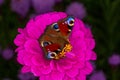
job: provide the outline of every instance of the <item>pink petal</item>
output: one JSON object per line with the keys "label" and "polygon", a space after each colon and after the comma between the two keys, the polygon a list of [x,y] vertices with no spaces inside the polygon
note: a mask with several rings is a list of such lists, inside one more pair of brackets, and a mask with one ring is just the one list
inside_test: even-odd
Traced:
{"label": "pink petal", "polygon": [[96,60],[97,56],[96,56],[95,52],[91,51],[92,50],[87,50],[86,53],[86,60]]}
{"label": "pink petal", "polygon": [[63,12],[58,12],[61,19],[67,17],[67,14]]}
{"label": "pink petal", "polygon": [[55,68],[55,64],[53,59],[52,61],[51,59],[50,64],[51,69],[54,69]]}
{"label": "pink petal", "polygon": [[73,65],[77,62],[75,58],[70,58],[66,57],[62,59],[58,61],[57,60],[56,66],[58,71],[63,72],[67,70],[72,68]]}
{"label": "pink petal", "polygon": [[72,47],[73,51],[77,52],[81,50],[86,50],[86,45],[85,41],[80,39],[78,40],[79,39],[75,40],[76,39],[72,40],[75,42],[73,44],[71,41],[73,48]]}
{"label": "pink petal", "polygon": [[29,55],[25,50],[21,50],[18,52],[18,56],[17,54],[18,58],[17,58],[18,62],[20,62],[22,64],[28,65],[28,66],[32,65],[31,61],[32,55]]}
{"label": "pink petal", "polygon": [[76,80],[76,78],[71,78],[66,75],[65,75],[63,79],[64,80]]}
{"label": "pink petal", "polygon": [[52,68],[48,66],[49,67],[43,68],[41,68],[41,72],[44,74],[49,74],[52,70]]}
{"label": "pink petal", "polygon": [[84,25],[83,21],[76,18],[75,19],[75,25],[73,29],[75,31],[79,30],[84,32],[85,31],[86,31],[85,25]]}
{"label": "pink petal", "polygon": [[49,23],[49,24],[57,22],[57,21],[66,17],[68,16],[66,14],[62,12],[58,12],[58,14],[53,14],[55,15],[51,14],[50,13],[50,18],[49,18],[51,23]]}
{"label": "pink petal", "polygon": [[26,51],[31,53],[34,54],[41,54],[42,52],[39,42],[36,40],[32,39],[27,41],[26,42],[24,46]]}
{"label": "pink petal", "polygon": [[27,36],[26,30],[26,26],[24,29],[20,28],[18,28],[18,32],[21,34],[25,34],[23,35]]}
{"label": "pink petal", "polygon": [[20,33],[24,33],[24,29],[20,28],[18,28],[18,32]]}
{"label": "pink petal", "polygon": [[74,49],[77,47],[73,47],[72,50],[72,52],[77,56],[75,57],[82,58],[84,59],[85,57],[85,50],[79,49]]}
{"label": "pink petal", "polygon": [[39,75],[44,75],[48,74],[53,70],[49,67],[43,68],[43,66],[32,66],[32,68],[31,68],[33,73],[38,76],[38,75],[41,76]]}
{"label": "pink petal", "polygon": [[60,72],[64,72],[65,71],[63,67],[62,69],[57,63],[57,70]]}
{"label": "pink petal", "polygon": [[43,67],[45,68],[54,66],[52,65],[51,64],[51,60],[48,60],[44,57],[42,58],[43,62]]}
{"label": "pink petal", "polygon": [[31,60],[33,56],[34,55],[30,55],[30,54],[26,52],[26,55],[25,53],[23,58],[25,65],[29,66],[33,65],[32,60]]}
{"label": "pink petal", "polygon": [[[47,20],[43,21],[42,19],[38,19],[37,21],[36,19],[34,26],[35,24],[38,29],[35,31],[39,30],[39,36],[38,34],[39,37],[38,38],[43,34],[45,29],[47,29],[45,28],[49,26],[45,24],[47,23],[44,21],[49,21]],[[42,15],[41,18],[43,17]]]}
{"label": "pink petal", "polygon": [[71,58],[75,58],[76,55],[75,54],[71,52],[67,52],[66,55],[66,57]]}
{"label": "pink petal", "polygon": [[74,26],[72,30],[72,32],[74,32],[80,30],[80,29],[82,26],[83,25],[78,23],[81,22],[79,19],[75,18],[75,21]]}
{"label": "pink petal", "polygon": [[[52,71],[50,75],[51,79],[52,80],[63,80],[64,75],[65,74],[57,71]],[[48,80],[49,80],[49,79],[48,78]]]}
{"label": "pink petal", "polygon": [[80,72],[79,73],[77,76],[77,79],[75,80],[86,80],[86,75]]}
{"label": "pink petal", "polygon": [[30,66],[23,66],[21,70],[22,73],[26,73],[31,71],[31,70]]}
{"label": "pink petal", "polygon": [[89,63],[91,62],[86,62],[86,66],[82,69],[81,70],[80,69],[81,73],[87,74],[87,75],[91,73],[93,70],[93,68],[91,64]]}
{"label": "pink petal", "polygon": [[[64,71],[64,70],[72,68],[72,64],[73,65],[70,61],[69,63],[69,59],[67,60],[59,60],[61,61],[57,62],[57,66],[58,70],[62,71]],[[60,70],[60,69],[61,69],[62,70]]]}
{"label": "pink petal", "polygon": [[38,55],[33,56],[32,59],[32,63],[37,66],[39,66],[43,65],[43,63],[42,56],[38,54]]}
{"label": "pink petal", "polygon": [[76,77],[79,72],[78,68],[74,67],[72,67],[72,68],[66,71],[66,75],[70,77],[71,78],[72,78]]}
{"label": "pink petal", "polygon": [[79,52],[79,50],[77,54],[76,52],[77,58],[77,63],[81,64],[80,65],[79,68],[83,68],[85,65],[85,61],[86,63],[85,59],[85,55],[84,51]]}
{"label": "pink petal", "polygon": [[28,22],[26,29],[27,27],[27,30],[28,36],[34,39],[38,39],[40,37],[41,31],[38,26],[37,27],[32,19]]}
{"label": "pink petal", "polygon": [[[67,62],[65,63],[75,64],[77,61],[76,56],[72,57],[74,58],[69,58],[66,56],[63,61]],[[71,53],[73,53],[72,51]]]}
{"label": "pink petal", "polygon": [[18,34],[14,40],[14,43],[18,46],[24,45],[26,39],[25,38],[23,34]]}
{"label": "pink petal", "polygon": [[39,80],[52,80],[50,76],[51,75],[44,75],[40,76]]}
{"label": "pink petal", "polygon": [[77,61],[77,63],[73,65],[77,66],[77,68],[81,69],[85,67],[85,61],[83,60],[79,61],[81,60]]}
{"label": "pink petal", "polygon": [[23,50],[20,50],[17,55],[17,60],[20,64],[24,64],[24,60],[23,59],[25,53],[27,53]]}
{"label": "pink petal", "polygon": [[24,49],[24,47],[23,46],[19,46],[15,51],[16,52],[18,52]]}
{"label": "pink petal", "polygon": [[90,28],[86,28],[86,37],[88,38],[92,38],[93,36]]}
{"label": "pink petal", "polygon": [[92,55],[91,60],[96,60],[97,58],[97,56],[95,52],[92,52]]}
{"label": "pink petal", "polygon": [[87,48],[90,49],[94,49],[95,45],[95,40],[93,39],[85,39],[85,40],[87,44]]}
{"label": "pink petal", "polygon": [[61,17],[57,14],[52,15],[54,14],[50,14],[49,16],[51,17],[48,19],[48,23],[46,24],[51,24],[57,22],[60,18]]}
{"label": "pink petal", "polygon": [[23,58],[18,56],[17,59],[18,62],[23,65],[24,64],[24,60],[22,59]]}
{"label": "pink petal", "polygon": [[84,37],[84,32],[83,32],[79,30],[73,32],[72,30],[72,33],[70,37],[70,40],[75,39],[79,40],[77,39],[83,39]]}
{"label": "pink petal", "polygon": [[31,68],[31,72],[36,76],[41,76],[42,75],[40,66],[32,66]]}

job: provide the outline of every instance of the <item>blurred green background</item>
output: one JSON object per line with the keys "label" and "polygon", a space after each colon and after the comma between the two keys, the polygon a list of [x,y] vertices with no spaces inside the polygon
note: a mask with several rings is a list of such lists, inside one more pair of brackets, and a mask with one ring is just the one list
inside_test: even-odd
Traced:
{"label": "blurred green background", "polygon": [[[49,4],[49,2],[47,3],[47,1],[43,0],[41,2],[37,1],[40,3],[42,3],[40,5],[37,4],[32,2],[33,0],[25,0],[29,2],[29,4],[26,2],[18,2],[24,0],[17,0],[16,1],[16,3],[14,2],[12,4],[12,1],[15,1],[15,0],[0,0],[0,48],[0,80],[21,80],[23,79],[19,79],[18,74],[19,74],[19,70],[21,67],[21,66],[16,60],[16,53],[14,52],[12,52],[10,58],[4,58],[3,54],[3,52],[4,54],[6,49],[10,49],[14,51],[16,47],[13,42],[14,39],[18,32],[17,33],[17,28],[20,27],[24,28],[28,20],[36,15],[37,15],[51,11],[60,11],[67,12],[67,10],[72,3],[76,2],[81,4],[85,6],[80,10],[79,7],[81,6],[77,6],[78,14],[82,14],[76,16],[81,19],[87,24],[89,24],[88,27],[90,27],[94,36],[96,43],[95,51],[97,54],[98,59],[94,62],[93,62],[95,67],[95,71],[103,71],[106,79],[99,79],[102,80],[120,80],[120,59],[118,59],[116,58],[120,58],[120,0],[75,0],[58,0],[53,4],[52,2],[51,5],[52,9],[47,11],[47,9],[48,8],[43,5],[44,3]],[[23,13],[16,9],[12,9],[16,6],[21,8],[29,7],[28,12],[26,8],[25,10],[27,11],[25,13],[23,8]],[[42,9],[46,9],[45,11],[39,11],[39,9],[37,9],[36,10],[35,5],[39,5],[38,6],[39,7],[46,7]],[[109,62],[109,58],[115,55],[116,53],[118,57],[114,57],[113,62],[113,63],[111,63]],[[88,80],[92,75],[92,74],[88,76]],[[75,9],[73,8],[71,8],[71,11]],[[35,79],[28,79],[31,80],[35,80]],[[118,65],[116,62],[118,60]],[[77,14],[72,14],[72,13],[70,14],[75,15]],[[79,12],[84,12],[82,13]],[[115,65],[114,62],[116,63]],[[92,79],[95,80],[97,79]],[[38,80],[37,78],[36,79],[37,80]]]}

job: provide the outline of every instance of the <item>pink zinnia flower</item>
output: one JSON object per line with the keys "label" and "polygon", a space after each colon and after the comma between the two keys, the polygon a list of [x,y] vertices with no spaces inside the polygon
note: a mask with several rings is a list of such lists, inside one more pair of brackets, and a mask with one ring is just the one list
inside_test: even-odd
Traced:
{"label": "pink zinnia flower", "polygon": [[87,11],[86,13],[86,9],[84,5],[84,4],[77,2],[73,2],[69,5],[68,6],[66,9],[66,13],[69,15],[75,16],[76,17],[80,19],[84,19],[82,18],[86,17]]}
{"label": "pink zinnia flower", "polygon": [[4,0],[0,0],[0,7],[4,2]]}
{"label": "pink zinnia flower", "polygon": [[41,14],[53,11],[53,8],[55,4],[55,0],[44,0],[46,1],[40,0],[31,0],[32,2],[33,7],[36,13]]}
{"label": "pink zinnia flower", "polygon": [[14,41],[14,43],[19,47],[15,50],[18,52],[17,59],[19,63],[23,65],[21,71],[25,73],[26,72],[31,72],[36,76],[40,77],[40,80],[80,80],[86,80],[86,75],[90,74],[91,73],[93,69],[92,66],[89,61],[92,60],[96,60],[96,55],[93,49],[95,46],[95,42],[92,35],[90,28],[86,28],[81,20],[75,18],[75,24],[73,28],[69,39],[71,44],[73,48],[72,48],[71,52],[68,52],[66,56],[63,58],[57,60],[51,59],[53,60],[49,60],[45,58],[44,53],[40,45],[38,40],[41,35],[43,34],[46,27],[46,26],[58,21],[59,20],[67,17],[67,15],[65,13],[61,12],[52,12],[50,13],[45,14],[35,17],[37,18],[32,19],[29,21],[24,29],[19,28],[18,30],[19,34],[16,37]]}
{"label": "pink zinnia flower", "polygon": [[11,10],[19,14],[20,16],[25,17],[29,10],[30,6],[30,0],[11,0],[10,7],[11,5]]}
{"label": "pink zinnia flower", "polygon": [[89,80],[106,80],[106,76],[103,71],[97,71],[95,72],[94,72],[91,76]]}
{"label": "pink zinnia flower", "polygon": [[19,73],[18,76],[19,80],[35,80],[35,77],[32,73],[28,72],[29,73]]}
{"label": "pink zinnia flower", "polygon": [[110,65],[116,66],[120,64],[120,55],[116,53],[112,54],[109,58],[108,61]]}
{"label": "pink zinnia flower", "polygon": [[4,59],[7,60],[11,60],[9,59],[13,58],[14,54],[14,52],[11,48],[7,48],[3,50],[2,54],[1,54]]}

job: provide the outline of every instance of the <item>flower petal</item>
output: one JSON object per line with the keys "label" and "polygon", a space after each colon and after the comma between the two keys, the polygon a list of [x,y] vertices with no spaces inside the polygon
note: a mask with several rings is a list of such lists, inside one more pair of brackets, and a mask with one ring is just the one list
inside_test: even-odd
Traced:
{"label": "flower petal", "polygon": [[44,74],[49,74],[52,70],[52,68],[48,66],[49,67],[43,68],[41,66],[41,72]]}
{"label": "flower petal", "polygon": [[64,80],[77,80],[75,78],[71,78],[66,75],[65,75],[63,79]]}
{"label": "flower petal", "polygon": [[29,37],[34,39],[38,39],[40,37],[41,31],[38,26],[36,26],[33,19],[31,19],[28,23],[26,29],[27,27],[27,32]]}
{"label": "flower petal", "polygon": [[18,34],[14,40],[14,44],[15,42],[16,46],[19,46],[24,45],[26,39],[25,38],[23,34]]}
{"label": "flower petal", "polygon": [[14,51],[17,52],[18,52],[24,49],[24,48],[25,47],[21,46],[19,47]]}
{"label": "flower petal", "polygon": [[67,52],[66,55],[67,58],[75,58],[76,55],[75,54],[71,52]]}
{"label": "flower petal", "polygon": [[93,39],[85,39],[85,40],[87,44],[87,48],[90,49],[94,49],[95,45],[95,40]]}
{"label": "flower petal", "polygon": [[76,80],[86,80],[86,75],[80,72],[79,73],[76,78]]}
{"label": "flower petal", "polygon": [[78,40],[73,40],[75,41],[70,44],[74,47],[71,49],[75,52],[78,52],[82,50],[86,50],[87,48],[86,44],[84,40],[80,39],[79,40],[77,39]]}
{"label": "flower petal", "polygon": [[91,51],[92,50],[87,50],[86,53],[86,58],[85,56],[86,60],[96,60],[97,56],[96,56],[95,52]]}
{"label": "flower petal", "polygon": [[41,76],[42,75],[41,71],[40,66],[32,66],[31,69],[32,73],[36,76]]}
{"label": "flower petal", "polygon": [[64,75],[65,74],[57,71],[52,71],[50,75],[51,75],[50,78],[51,76],[51,80],[63,80]]}
{"label": "flower petal", "polygon": [[63,71],[64,73],[64,70],[71,69],[73,64],[70,60],[69,62],[70,59],[61,59],[63,60],[59,60],[56,64],[58,70],[62,72]]}
{"label": "flower petal", "polygon": [[33,56],[34,55],[31,55],[26,52],[26,55],[25,53],[23,58],[25,65],[29,66],[32,65],[33,65],[32,60],[31,60]]}
{"label": "flower petal", "polygon": [[91,60],[96,60],[97,58],[97,56],[95,52],[92,52],[92,55]]}
{"label": "flower petal", "polygon": [[87,74],[90,74],[93,70],[93,68],[91,64],[89,63],[91,62],[86,62],[86,66],[84,68],[80,70],[81,72],[81,73],[89,75]]}
{"label": "flower petal", "polygon": [[40,76],[39,80],[52,80],[50,76],[51,75],[44,75]]}
{"label": "flower petal", "polygon": [[78,72],[79,74],[79,69],[75,67],[72,67],[72,68],[66,71],[66,75],[70,77],[71,78],[75,78],[73,77],[77,76]]}
{"label": "flower petal", "polygon": [[73,32],[72,30],[72,33],[70,37],[70,41],[72,39],[78,39],[76,40],[81,39],[85,38],[84,37],[84,32],[83,32],[79,30]]}
{"label": "flower petal", "polygon": [[[39,54],[37,58],[37,56],[32,59],[32,61],[35,67],[36,65],[38,69],[39,67],[39,71],[42,73],[40,74],[48,74],[52,71],[53,67],[50,65],[52,65],[50,61],[46,61],[43,59],[39,59]],[[37,62],[37,60],[38,60],[38,61]]]}
{"label": "flower petal", "polygon": [[21,70],[22,73],[26,73],[31,71],[31,70],[30,66],[23,66]]}
{"label": "flower petal", "polygon": [[40,66],[42,66],[43,63],[42,56],[38,54],[39,55],[36,55],[32,57],[32,61],[33,65]]}
{"label": "flower petal", "polygon": [[31,60],[33,55],[29,55],[28,52],[25,51],[25,50],[21,50],[18,52],[18,56],[17,54],[18,58],[17,59],[19,63],[20,61],[20,63],[28,66],[32,65]]}
{"label": "flower petal", "polygon": [[27,53],[23,50],[20,50],[17,55],[17,60],[20,64],[24,64],[24,60],[23,59],[25,53]]}
{"label": "flower petal", "polygon": [[76,65],[77,68],[81,69],[85,67],[85,61],[83,60],[79,61],[81,60],[77,61],[77,63],[73,65]]}
{"label": "flower petal", "polygon": [[26,51],[31,53],[34,54],[41,54],[42,52],[42,50],[40,46],[38,41],[33,39],[29,40],[26,41],[24,46]]}

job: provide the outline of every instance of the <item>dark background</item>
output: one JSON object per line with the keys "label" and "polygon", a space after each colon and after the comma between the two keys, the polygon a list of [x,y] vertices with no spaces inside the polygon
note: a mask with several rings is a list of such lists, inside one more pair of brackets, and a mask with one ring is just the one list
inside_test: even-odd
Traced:
{"label": "dark background", "polygon": [[[95,70],[97,71],[102,70],[104,73],[106,77],[106,80],[120,80],[120,64],[118,65],[113,65],[109,64],[108,60],[110,56],[116,53],[120,55],[120,0],[62,0],[62,1],[55,4],[53,8],[55,12],[56,11],[65,11],[67,6],[75,1],[82,3],[85,7],[86,8],[87,16],[82,19],[85,23],[90,24],[92,32],[94,36],[96,43],[95,51],[97,54],[98,59],[94,62],[96,67]],[[13,11],[12,11],[10,6],[11,0],[4,0],[4,2],[0,7],[0,45],[2,49],[3,50],[9,47],[10,48],[13,50],[15,50],[16,46],[14,45],[13,41],[18,32],[17,33],[17,28],[20,27],[24,28],[27,22],[30,18],[30,15],[35,12],[32,6],[30,7],[29,11],[25,17],[20,16],[20,15]],[[19,80],[17,75],[21,66],[16,60],[16,55],[15,51],[13,55],[14,55],[11,59],[7,60],[5,60],[0,54],[0,80],[2,80],[5,78],[10,78],[10,80]],[[2,55],[2,50],[1,53]]]}

